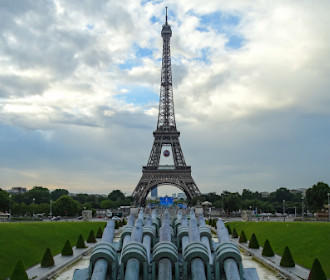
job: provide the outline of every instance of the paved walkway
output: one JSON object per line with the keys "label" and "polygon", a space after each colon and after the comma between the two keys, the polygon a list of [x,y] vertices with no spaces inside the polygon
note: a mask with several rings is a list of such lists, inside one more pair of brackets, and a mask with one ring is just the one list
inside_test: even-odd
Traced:
{"label": "paved walkway", "polygon": [[286,277],[291,280],[299,280],[303,279],[304,280],[308,279],[309,274],[310,272],[311,271],[301,266],[296,264],[295,267],[291,268],[287,268],[283,267],[280,266],[281,256],[277,255],[273,257],[266,257],[262,256],[262,248],[256,249],[252,249],[248,248],[248,243],[244,243],[244,244],[238,242],[238,239],[230,239],[242,249],[250,254],[265,265],[277,271]]}
{"label": "paved walkway", "polygon": [[[49,268],[42,268],[39,264],[34,266],[30,268],[26,271],[28,275],[29,279],[37,280],[41,280],[48,279],[69,265],[75,262],[80,259],[83,255],[86,255],[90,253],[92,249],[96,246],[97,243],[86,243],[87,248],[83,249],[79,249],[73,248],[73,256],[66,256],[64,257],[60,254],[56,255],[54,258],[55,265]],[[97,239],[97,242],[100,242],[101,239]]]}

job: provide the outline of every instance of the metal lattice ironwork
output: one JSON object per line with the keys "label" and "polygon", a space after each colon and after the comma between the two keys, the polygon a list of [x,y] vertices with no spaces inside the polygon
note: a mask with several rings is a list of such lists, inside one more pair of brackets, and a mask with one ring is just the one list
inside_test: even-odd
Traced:
{"label": "metal lattice ironwork", "polygon": [[[154,141],[147,165],[143,167],[143,174],[132,195],[137,205],[144,205],[146,197],[153,187],[160,185],[164,185],[168,184],[176,186],[186,194],[189,200],[201,194],[191,175],[191,167],[186,165],[184,157],[179,140],[180,133],[176,127],[174,108],[172,81],[171,61],[170,50],[170,39],[172,35],[171,28],[167,21],[167,8],[166,10],[166,21],[162,28],[161,35],[163,39],[163,49],[160,92],[159,111],[157,129],[153,133],[154,137]],[[160,160],[162,148],[165,145],[171,146],[174,166],[170,168],[164,169],[160,166]]]}

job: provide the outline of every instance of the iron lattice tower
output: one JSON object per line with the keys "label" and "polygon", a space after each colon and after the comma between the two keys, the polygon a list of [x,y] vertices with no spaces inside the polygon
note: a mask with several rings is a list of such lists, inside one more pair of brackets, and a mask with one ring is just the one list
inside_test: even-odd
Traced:
{"label": "iron lattice tower", "polygon": [[[185,193],[189,200],[201,194],[191,175],[191,167],[186,164],[179,140],[180,133],[176,127],[174,108],[172,80],[170,45],[170,39],[172,35],[172,31],[167,19],[167,6],[166,8],[166,18],[165,23],[162,27],[161,35],[163,39],[163,49],[160,92],[159,111],[157,128],[153,133],[154,137],[154,141],[148,161],[147,166],[143,166],[142,170],[143,174],[132,195],[136,205],[144,205],[147,196],[151,189],[159,185],[175,185]],[[171,147],[174,165],[170,167],[160,165],[161,152],[164,145]]]}

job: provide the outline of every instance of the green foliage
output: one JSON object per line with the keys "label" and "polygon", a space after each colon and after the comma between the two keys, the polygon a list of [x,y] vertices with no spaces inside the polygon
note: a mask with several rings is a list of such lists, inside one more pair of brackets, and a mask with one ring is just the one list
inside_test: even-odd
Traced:
{"label": "green foliage", "polygon": [[83,236],[80,234],[76,243],[76,248],[79,249],[86,248],[85,242]]}
{"label": "green foliage", "polygon": [[275,255],[273,250],[268,239],[267,239],[264,244],[263,250],[262,251],[262,255],[266,257],[273,257]]}
{"label": "green foliage", "polygon": [[50,193],[51,198],[54,202],[55,201],[59,198],[64,195],[69,195],[69,191],[65,189],[56,189]]}
{"label": "green foliage", "polygon": [[217,219],[209,218],[211,219],[206,220],[206,224],[210,225],[212,227],[216,228]]}
{"label": "green foliage", "polygon": [[110,194],[109,192],[108,198],[109,200],[116,201],[120,201],[125,200],[125,195],[119,190],[113,190]]}
{"label": "green foliage", "polygon": [[2,212],[8,211],[9,207],[9,195],[5,190],[4,192],[1,188],[0,190],[0,211],[4,211]]}
{"label": "green foliage", "polygon": [[229,232],[227,233],[231,235],[232,233],[232,232],[231,228],[229,224],[226,224],[226,227],[228,231]]}
{"label": "green foliage", "polygon": [[46,248],[46,250],[41,261],[41,267],[45,267],[43,268],[54,266],[54,261],[50,248]]}
{"label": "green foliage", "polygon": [[327,202],[327,196],[329,192],[330,194],[330,189],[329,185],[322,182],[319,182],[315,185],[314,185],[306,191],[306,199],[309,206],[311,210],[316,211],[318,211],[322,209]]}
{"label": "green foliage", "polygon": [[316,258],[313,263],[312,268],[309,275],[308,280],[327,280],[327,278],[324,271],[323,270],[321,264],[317,258]]}
{"label": "green foliage", "polygon": [[96,233],[96,238],[102,238],[103,232],[101,228],[102,227],[98,227],[97,234]]}
{"label": "green foliage", "polygon": [[87,242],[90,243],[96,243],[96,240],[95,235],[93,230],[91,230],[87,239]]}
{"label": "green foliage", "polygon": [[239,238],[239,243],[246,243],[247,242],[247,238],[245,234],[244,230],[242,230]]}
{"label": "green foliage", "polygon": [[239,210],[241,207],[242,202],[241,195],[238,193],[233,193],[226,191],[224,191],[221,196],[223,201],[223,208],[230,212]]}
{"label": "green foliage", "polygon": [[288,247],[289,246],[286,246],[280,262],[280,266],[287,267],[293,267],[295,266],[295,262],[294,261],[291,253]]}
{"label": "green foliage", "polygon": [[79,210],[79,206],[78,202],[73,199],[70,196],[64,195],[57,200],[53,203],[53,209],[54,215],[58,216],[73,216],[77,215]]}
{"label": "green foliage", "polygon": [[71,244],[69,240],[66,240],[66,241],[61,253],[63,257],[64,256],[72,256],[73,254],[73,252]]}
{"label": "green foliage", "polygon": [[236,228],[234,228],[232,234],[232,238],[238,238],[238,234],[236,230]]}
{"label": "green foliage", "polygon": [[33,202],[33,198],[36,199],[34,200],[36,204],[43,203],[49,203],[50,199],[50,193],[48,188],[46,188],[39,186],[34,186],[32,189],[23,194],[25,198],[25,202],[30,204],[31,203]]}
{"label": "green foliage", "polygon": [[249,248],[255,249],[259,249],[259,244],[255,234],[253,233],[250,239],[249,244]]}
{"label": "green foliage", "polygon": [[14,269],[11,275],[10,280],[28,280],[28,277],[24,267],[23,261],[21,260],[19,260],[16,264]]}

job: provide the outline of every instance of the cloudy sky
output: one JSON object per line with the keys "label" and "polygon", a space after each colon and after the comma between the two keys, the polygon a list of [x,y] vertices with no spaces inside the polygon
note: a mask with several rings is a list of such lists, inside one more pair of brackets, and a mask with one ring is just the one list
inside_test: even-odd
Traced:
{"label": "cloudy sky", "polygon": [[192,174],[202,192],[229,190],[240,191],[245,187],[261,191],[269,191],[281,186],[290,188],[307,187],[320,180],[330,183],[330,19],[329,14],[330,4],[329,0],[304,1],[224,0],[122,1],[2,0],[0,4],[0,187],[44,185],[50,188],[65,187],[74,192],[106,193],[118,187],[127,193],[132,192],[141,175],[141,168],[147,161],[153,141],[152,131],[156,128],[159,92],[162,43],[160,33],[164,17],[164,6],[169,6],[169,22],[172,27],[172,56],[176,118],[186,162],[192,166]]}

